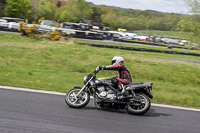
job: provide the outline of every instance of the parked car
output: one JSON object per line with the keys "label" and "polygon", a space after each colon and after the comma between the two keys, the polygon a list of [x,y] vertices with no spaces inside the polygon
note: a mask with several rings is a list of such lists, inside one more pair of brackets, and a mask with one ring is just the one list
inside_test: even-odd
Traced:
{"label": "parked car", "polygon": [[8,25],[8,30],[11,31],[18,31],[19,27],[20,24],[15,22],[9,22]]}
{"label": "parked car", "polygon": [[190,42],[186,40],[181,40],[179,44],[179,45],[184,46]]}
{"label": "parked car", "polygon": [[179,45],[179,41],[174,39],[168,38],[164,38],[160,39],[163,40],[161,41],[167,44],[172,44]]}
{"label": "parked car", "polygon": [[17,31],[18,31],[19,26],[19,22],[25,21],[25,19],[18,18],[6,17],[1,17],[0,20],[0,29],[2,30]]}
{"label": "parked car", "polygon": [[3,30],[8,28],[8,24],[7,20],[1,19],[0,20],[0,30]]}
{"label": "parked car", "polygon": [[135,35],[133,39],[136,40],[140,40],[141,41],[146,40],[150,37],[143,35],[137,35],[136,37]]}

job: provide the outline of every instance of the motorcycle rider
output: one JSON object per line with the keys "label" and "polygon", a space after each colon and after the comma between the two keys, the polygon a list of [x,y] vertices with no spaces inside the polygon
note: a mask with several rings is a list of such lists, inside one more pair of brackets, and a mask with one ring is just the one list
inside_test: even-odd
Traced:
{"label": "motorcycle rider", "polygon": [[119,56],[114,56],[112,59],[112,65],[106,66],[99,66],[98,69],[101,70],[117,70],[117,74],[116,77],[111,79],[111,82],[117,86],[116,88],[122,89],[123,88],[122,85],[126,85],[132,83],[132,80],[130,72],[126,66],[124,65],[124,61],[123,57]]}

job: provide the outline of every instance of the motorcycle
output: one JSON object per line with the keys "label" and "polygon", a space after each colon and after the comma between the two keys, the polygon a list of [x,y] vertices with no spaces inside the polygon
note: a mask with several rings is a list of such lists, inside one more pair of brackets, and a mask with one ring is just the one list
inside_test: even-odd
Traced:
{"label": "motorcycle", "polygon": [[104,108],[126,109],[126,110],[129,114],[138,115],[142,115],[146,113],[147,113],[150,108],[151,105],[150,98],[153,99],[152,88],[153,83],[149,83],[139,82],[133,83],[126,85],[121,84],[122,88],[121,92],[117,89],[116,89],[114,84],[112,84],[111,79],[106,79],[100,80],[96,78],[96,74],[100,71],[98,66],[93,73],[89,73],[88,75],[84,77],[84,86],[82,87],[75,87],[67,92],[65,97],[65,101],[68,106],[72,108],[82,108],[86,106],[89,103],[90,99],[90,95],[93,96],[95,106],[99,109]]}

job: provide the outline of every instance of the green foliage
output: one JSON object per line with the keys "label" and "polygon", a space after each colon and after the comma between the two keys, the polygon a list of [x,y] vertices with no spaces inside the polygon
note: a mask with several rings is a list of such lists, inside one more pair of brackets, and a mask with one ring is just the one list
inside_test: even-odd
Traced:
{"label": "green foliage", "polygon": [[174,31],[166,31],[152,30],[136,30],[135,32],[139,34],[143,34],[151,36],[152,35],[156,35],[161,37],[172,38],[182,39],[182,36],[180,36],[180,32]]}
{"label": "green foliage", "polygon": [[200,22],[199,18],[195,17],[188,17],[186,18],[182,18],[178,23],[176,27],[176,30],[181,32],[181,34],[184,38],[188,38],[187,39],[193,42],[195,42],[199,44],[200,38]]}
{"label": "green foliage", "polygon": [[129,30],[163,30],[167,31],[172,30],[178,21],[179,21],[180,17],[178,14],[172,14],[174,13],[168,14],[164,14],[151,12],[145,11],[141,11],[129,9],[123,9],[112,7],[110,7],[96,6],[96,10],[101,10],[98,12],[102,12],[101,18],[104,25],[110,27],[114,30],[118,28],[119,27],[125,28]]}
{"label": "green foliage", "polygon": [[30,4],[29,0],[7,0],[7,4],[5,10],[5,15],[9,17],[23,18],[30,19],[32,18],[32,8]]}
{"label": "green foliage", "polygon": [[54,19],[55,9],[56,5],[55,5],[50,1],[41,0],[38,5],[38,19],[42,17],[46,18],[44,19],[53,20]]}
{"label": "green foliage", "polygon": [[93,6],[92,9],[93,11],[92,18],[98,20],[100,19],[102,14],[103,14],[103,12],[100,6],[96,6],[98,7]]}
{"label": "green foliage", "polygon": [[56,18],[61,20],[62,21],[76,22],[83,17],[90,18],[91,18],[93,12],[92,8],[89,4],[84,1],[86,0],[70,0],[66,3],[68,4],[64,7],[61,8],[63,9],[60,9],[56,10],[62,13],[59,16],[58,13]]}
{"label": "green foliage", "polygon": [[6,0],[0,0],[0,16],[4,14],[5,4],[6,4]]}
{"label": "green foliage", "polygon": [[[105,27],[109,27],[113,30],[120,28],[125,28],[129,30],[162,30],[167,31],[172,30],[177,23],[181,17],[177,14],[165,14],[153,12],[136,10],[119,8],[99,5],[100,6],[92,6],[83,0],[68,0],[66,6],[59,6],[59,3],[54,4],[53,0],[41,0],[37,6],[36,1],[32,2],[32,4],[34,11],[32,15],[30,13],[31,11],[30,4],[25,4],[30,0],[7,0],[8,3],[6,11],[7,11],[7,16],[16,17],[30,18],[31,17],[35,19],[40,19],[41,17],[45,17],[45,19],[53,20],[55,19],[60,21],[58,22],[76,22],[83,17],[95,19],[99,20],[103,23]],[[20,13],[17,12],[20,11]],[[17,10],[16,8],[17,5]]]}
{"label": "green foliage", "polygon": [[[175,26],[179,21],[182,22],[183,20],[180,21],[181,17],[179,14],[172,14],[174,13],[166,14],[154,12],[129,9],[125,9],[114,7],[98,5],[99,6],[92,6],[88,4],[85,0],[68,0],[66,6],[59,6],[59,3],[54,4],[53,0],[41,0],[37,6],[36,2],[32,2],[32,7],[33,5],[34,11],[31,15],[32,9],[30,5],[29,0],[7,0],[7,5],[5,11],[5,16],[25,18],[31,19],[29,18],[39,19],[44,16],[46,20],[47,19],[53,20],[55,19],[60,21],[58,22],[67,22],[65,21],[73,22],[77,22],[80,18],[85,17],[91,19],[95,19],[99,20],[103,23],[105,27],[109,27],[113,30],[120,28],[124,28],[130,30],[159,30],[168,31],[173,30]],[[192,13],[198,16],[200,13],[200,0],[185,0],[190,7]]]}
{"label": "green foliage", "polygon": [[185,0],[189,7],[190,8],[190,12],[195,15],[200,16],[200,0]]}
{"label": "green foliage", "polygon": [[190,9],[190,12],[195,15],[194,16],[190,16],[184,17],[178,22],[176,26],[176,30],[181,32],[181,35],[191,41],[196,43],[200,45],[200,0],[185,0],[188,5]]}
{"label": "green foliage", "polygon": [[61,7],[56,9],[55,18],[56,20],[60,20],[61,16],[62,12],[63,14],[63,9]]}

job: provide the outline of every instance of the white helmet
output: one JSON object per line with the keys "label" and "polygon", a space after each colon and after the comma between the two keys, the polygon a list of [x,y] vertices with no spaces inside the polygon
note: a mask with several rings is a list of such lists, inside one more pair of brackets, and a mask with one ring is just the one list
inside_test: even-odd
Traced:
{"label": "white helmet", "polygon": [[115,65],[120,63],[124,63],[124,61],[123,57],[119,56],[114,56],[112,59],[112,65]]}

